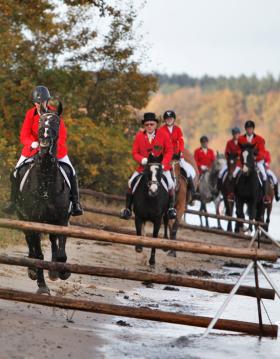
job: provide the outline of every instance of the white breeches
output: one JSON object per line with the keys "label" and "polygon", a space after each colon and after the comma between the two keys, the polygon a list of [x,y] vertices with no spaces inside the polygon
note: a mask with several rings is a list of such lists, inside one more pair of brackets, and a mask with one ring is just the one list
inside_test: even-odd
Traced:
{"label": "white breeches", "polygon": [[183,168],[187,175],[187,177],[192,177],[192,179],[194,179],[196,175],[195,171],[192,165],[191,165],[182,158],[180,158],[180,166]]}
{"label": "white breeches", "polygon": [[[75,171],[75,170],[68,156],[69,155],[67,155],[57,161],[62,162],[63,162],[67,164],[71,167],[72,170],[74,175],[76,174]],[[26,157],[22,155],[21,155],[15,167],[16,170],[28,157]],[[30,161],[32,158],[33,157],[30,157]]]}
{"label": "white breeches", "polygon": [[277,178],[275,174],[271,169],[267,169],[267,171],[266,171],[268,175],[270,175],[272,177],[274,185],[278,184],[278,182]]}
{"label": "white breeches", "polygon": [[257,162],[257,166],[259,170],[262,174],[262,177],[265,182],[267,180],[267,176],[264,166],[264,161],[262,160]]}
{"label": "white breeches", "polygon": [[227,164],[224,164],[219,173],[218,178],[221,179],[226,171],[227,169]]}
{"label": "white breeches", "polygon": [[[168,184],[168,190],[174,189],[175,187],[175,185],[171,175],[170,171],[163,171],[163,173],[167,180]],[[139,174],[139,172],[135,171],[132,175],[128,181],[128,188],[131,189],[131,185],[133,181]]]}
{"label": "white breeches", "polygon": [[241,169],[239,166],[235,166],[237,167],[235,168],[233,174],[233,178],[236,178],[237,175]]}

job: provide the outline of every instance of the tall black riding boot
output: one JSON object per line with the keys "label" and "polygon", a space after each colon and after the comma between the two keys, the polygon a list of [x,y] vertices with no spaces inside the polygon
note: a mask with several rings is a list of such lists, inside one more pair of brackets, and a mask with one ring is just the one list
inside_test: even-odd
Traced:
{"label": "tall black riding boot", "polygon": [[193,197],[194,199],[195,189],[193,179],[190,175],[187,179],[188,181],[188,187],[190,191],[192,199]]}
{"label": "tall black riding boot", "polygon": [[76,175],[72,175],[70,179],[71,188],[72,202],[72,206],[71,215],[74,216],[79,216],[83,214],[83,210],[81,205],[79,201],[79,192],[77,176]]}
{"label": "tall black riding boot", "polygon": [[217,188],[218,192],[220,192],[222,188],[222,182],[223,184],[222,180],[223,182],[222,178],[218,178],[217,183]]}
{"label": "tall black riding boot", "polygon": [[133,201],[133,195],[131,191],[132,190],[128,190],[126,194],[126,208],[122,209],[120,214],[120,218],[128,220],[131,217],[132,213],[132,209],[131,209]]}
{"label": "tall black riding boot", "polygon": [[10,179],[11,183],[11,187],[10,200],[7,204],[3,209],[3,213],[4,212],[8,214],[12,214],[15,213],[16,207],[16,203],[18,195],[19,189],[19,182],[17,178],[17,177],[14,176],[14,170],[11,174]]}
{"label": "tall black riding boot", "polygon": [[177,212],[175,208],[174,209],[175,203],[175,190],[170,190],[169,193],[169,207],[167,213],[168,220],[169,219],[175,219],[177,215]]}
{"label": "tall black riding boot", "polygon": [[277,182],[274,186],[275,200],[278,202],[280,198],[279,197],[278,187],[278,183]]}

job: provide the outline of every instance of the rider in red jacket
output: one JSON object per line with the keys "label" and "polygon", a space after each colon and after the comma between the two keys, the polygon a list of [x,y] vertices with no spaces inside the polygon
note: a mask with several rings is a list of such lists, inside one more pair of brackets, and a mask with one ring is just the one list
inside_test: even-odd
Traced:
{"label": "rider in red jacket", "polygon": [[138,166],[135,172],[133,173],[128,182],[128,190],[126,194],[126,208],[122,209],[121,214],[121,218],[125,219],[129,219],[132,213],[131,209],[133,198],[131,187],[134,178],[144,171],[144,167],[148,162],[148,157],[151,152],[155,157],[163,155],[162,165],[163,167],[163,173],[167,179],[170,199],[168,214],[168,218],[176,218],[176,211],[174,207],[174,182],[171,176],[170,169],[170,163],[172,159],[173,151],[171,142],[168,136],[164,133],[158,130],[157,131],[158,120],[155,114],[149,112],[144,114],[142,122],[144,126],[144,131],[140,131],[136,134],[133,145],[132,154],[135,161],[137,162]]}
{"label": "rider in red jacket", "polygon": [[[225,156],[227,160],[229,155],[230,154],[235,154],[239,156],[240,149],[238,141],[241,132],[239,128],[237,127],[233,127],[231,133],[232,131],[232,137],[229,141],[228,139],[225,150]],[[219,191],[221,190],[223,178],[225,173],[227,170],[227,164],[225,164],[221,169],[218,176],[218,180],[217,187]],[[236,164],[240,169],[241,163],[240,165],[240,160],[238,159]]]}
{"label": "rider in red jacket", "polygon": [[207,136],[202,136],[200,139],[201,147],[197,148],[194,153],[194,157],[196,161],[199,171],[200,175],[210,169],[215,159],[215,155],[213,150],[208,148],[208,143],[209,141]]}
{"label": "rider in red jacket", "polygon": [[165,120],[165,124],[160,129],[160,131],[164,132],[170,139],[172,143],[173,147],[173,155],[180,155],[180,166],[186,174],[190,191],[193,197],[195,192],[194,183],[193,181],[196,175],[195,169],[189,163],[185,161],[183,156],[184,148],[184,139],[182,131],[180,127],[175,124],[176,116],[175,112],[171,110],[167,110],[163,115],[163,119]]}
{"label": "rider in red jacket", "polygon": [[[31,158],[38,153],[39,149],[38,135],[38,131],[40,115],[40,106],[44,106],[47,109],[54,109],[47,105],[51,97],[48,89],[44,86],[37,86],[32,93],[32,99],[34,106],[26,112],[25,118],[20,133],[20,140],[23,145],[22,153],[16,165],[15,170],[11,177],[12,185],[10,204],[3,210],[7,213],[14,213],[16,206],[16,202],[19,188],[19,184],[16,177],[18,168],[29,158]],[[71,186],[72,214],[74,216],[82,215],[83,211],[79,201],[79,196],[78,183],[75,171],[67,154],[66,140],[67,134],[63,119],[61,118],[60,122],[58,142],[57,143],[57,157],[59,161],[68,164],[72,170],[71,178],[69,178]]]}

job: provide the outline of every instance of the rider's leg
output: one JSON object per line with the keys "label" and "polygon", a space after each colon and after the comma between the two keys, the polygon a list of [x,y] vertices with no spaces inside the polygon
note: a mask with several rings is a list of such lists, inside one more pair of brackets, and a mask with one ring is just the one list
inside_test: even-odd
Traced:
{"label": "rider's leg", "polygon": [[175,207],[174,209],[175,203],[175,185],[171,175],[170,171],[164,171],[163,173],[166,178],[167,178],[169,194],[169,207],[167,213],[168,218],[171,219],[175,219],[177,214]]}
{"label": "rider's leg", "polygon": [[220,193],[222,186],[223,178],[225,173],[227,170],[227,165],[225,164],[221,169],[218,176],[217,187],[217,189]]}
{"label": "rider's leg", "polygon": [[62,162],[68,164],[72,170],[71,173],[70,177],[72,204],[72,208],[71,215],[74,216],[78,216],[83,214],[83,210],[81,205],[80,202],[79,192],[78,181],[76,173],[74,168],[68,156],[69,155],[67,155],[60,159],[59,158],[59,162]]}
{"label": "rider's leg", "polygon": [[280,197],[279,199],[278,186],[278,182],[277,178],[275,174],[271,169],[267,169],[267,174],[271,176],[272,180],[273,180],[274,188],[275,197],[276,201],[279,201]]}
{"label": "rider's leg", "polygon": [[21,155],[13,171],[10,176],[11,186],[10,199],[6,206],[3,209],[4,212],[8,214],[12,214],[15,212],[16,208],[16,202],[18,197],[19,187],[19,182],[17,178],[17,168],[19,168],[21,164],[25,161],[27,157]]}
{"label": "rider's leg", "polygon": [[136,177],[139,175],[139,172],[135,171],[130,178],[128,182],[128,188],[126,194],[126,207],[121,210],[120,217],[127,220],[131,217],[132,213],[132,209],[133,197],[131,186],[134,179]]}
{"label": "rider's leg", "polygon": [[194,182],[193,181],[196,175],[194,168],[182,158],[180,158],[180,166],[183,168],[187,175],[188,184],[191,194],[192,198],[194,196],[195,192]]}
{"label": "rider's leg", "polygon": [[262,178],[264,190],[264,202],[269,202],[270,200],[270,198],[268,196],[268,190],[267,175],[264,166],[264,161],[262,160],[257,162],[257,166],[262,175]]}

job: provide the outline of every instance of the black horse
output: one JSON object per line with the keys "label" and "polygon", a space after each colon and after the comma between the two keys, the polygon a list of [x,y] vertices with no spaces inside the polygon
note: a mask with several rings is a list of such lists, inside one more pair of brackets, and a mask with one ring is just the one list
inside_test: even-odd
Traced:
{"label": "black horse", "polygon": [[[62,112],[62,106],[60,103],[56,112],[49,110],[45,111],[42,107],[40,112],[39,129],[38,135],[39,139],[39,152],[34,158],[34,160],[20,167],[17,171],[17,180],[21,183],[20,190],[17,201],[17,215],[22,220],[32,221],[67,226],[69,218],[71,206],[70,199],[70,188],[67,180],[67,176],[63,175],[59,167],[56,155],[60,121],[60,116]],[[66,240],[66,236],[51,234],[49,237],[51,242],[52,256],[52,261],[66,262],[67,258],[65,250]],[[44,259],[41,247],[41,237],[40,233],[29,231],[25,231],[25,237],[29,251],[29,258]],[[33,280],[37,280],[38,287],[38,293],[50,293],[49,289],[46,284],[43,271],[42,269],[28,268],[28,275]],[[70,276],[70,272],[58,272],[49,271],[49,277],[53,280],[60,278],[64,280]],[[63,172],[69,175],[70,168],[66,166]]]}
{"label": "black horse", "polygon": [[[232,216],[233,214],[234,202],[234,194],[235,180],[233,177],[233,173],[236,167],[237,160],[238,158],[238,154],[236,153],[228,153],[227,156],[227,171],[223,180],[221,187],[221,193],[222,193],[226,211],[224,212],[228,216]],[[227,230],[228,231],[232,232],[232,221],[228,221]]]}
{"label": "black horse", "polygon": [[[137,235],[141,236],[146,222],[149,221],[153,223],[153,237],[157,239],[163,216],[166,215],[169,203],[169,198],[168,191],[162,183],[163,177],[162,164],[161,166],[162,156],[154,157],[150,154],[148,158],[148,162],[145,167],[144,172],[136,189],[133,196],[133,208],[135,215],[135,224]],[[152,248],[149,262],[150,266],[155,264],[155,248]],[[135,249],[138,253],[142,251],[142,245],[137,245]]]}
{"label": "black horse", "polygon": [[[260,182],[260,179],[257,172],[255,156],[256,155],[255,146],[250,144],[245,144],[241,146],[242,150],[241,159],[243,166],[242,172],[238,175],[236,179],[235,190],[236,212],[238,218],[245,218],[243,208],[246,203],[248,208],[249,219],[263,222],[264,208],[264,203],[263,199],[264,195],[264,189]],[[236,221],[235,232],[239,232],[242,225]],[[249,227],[250,232],[254,229],[251,223]]]}

